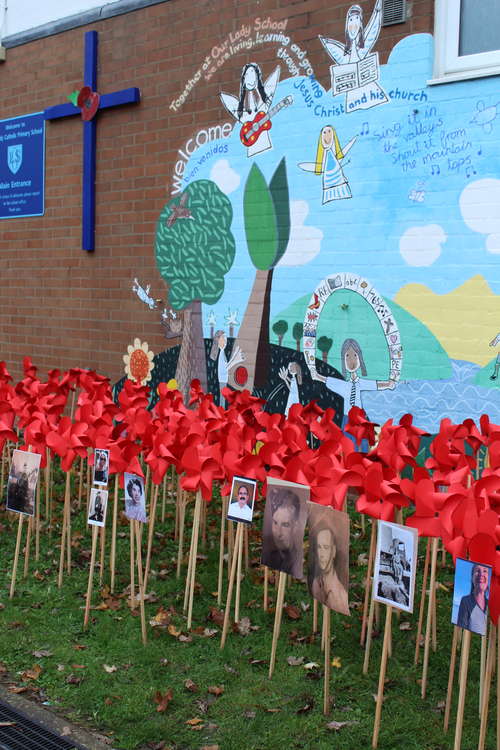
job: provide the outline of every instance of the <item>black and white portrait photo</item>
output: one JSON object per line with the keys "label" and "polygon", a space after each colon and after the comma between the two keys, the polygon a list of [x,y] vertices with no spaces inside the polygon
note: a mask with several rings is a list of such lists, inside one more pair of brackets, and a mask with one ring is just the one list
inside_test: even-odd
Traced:
{"label": "black and white portrait photo", "polygon": [[307,486],[268,477],[263,529],[262,564],[272,569],[287,573],[298,579],[303,579],[303,543],[307,512],[306,502],[309,498],[310,490]]}
{"label": "black and white portrait photo", "polygon": [[417,559],[418,533],[416,529],[385,521],[379,520],[373,587],[373,598],[378,601],[407,612],[413,612],[413,605]]}
{"label": "black and white portrait photo", "polygon": [[129,473],[124,473],[125,504],[125,515],[130,521],[135,520],[145,523],[147,522],[144,484],[144,480],[141,476]]}
{"label": "black and white portrait photo", "polygon": [[349,573],[349,514],[315,503],[308,503],[309,546],[308,567],[308,586],[311,596],[327,607],[342,614],[349,615],[348,595]]}
{"label": "black and white portrait photo", "polygon": [[7,495],[7,510],[33,516],[35,512],[35,495],[41,458],[40,454],[15,449],[13,452],[12,461],[8,478]]}

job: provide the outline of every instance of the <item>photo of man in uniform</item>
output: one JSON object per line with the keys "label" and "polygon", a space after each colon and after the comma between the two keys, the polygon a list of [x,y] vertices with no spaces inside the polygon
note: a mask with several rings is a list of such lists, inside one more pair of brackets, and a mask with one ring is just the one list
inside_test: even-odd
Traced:
{"label": "photo of man in uniform", "polygon": [[35,512],[35,493],[41,458],[42,455],[16,449],[13,452],[12,462],[9,474],[7,492],[7,510],[33,516]]}
{"label": "photo of man in uniform", "polygon": [[307,515],[306,501],[309,497],[309,488],[304,486],[289,482],[282,482],[268,478],[268,486],[264,516],[262,559],[262,564],[279,571],[287,573],[298,579],[303,579],[303,544],[304,532]]}

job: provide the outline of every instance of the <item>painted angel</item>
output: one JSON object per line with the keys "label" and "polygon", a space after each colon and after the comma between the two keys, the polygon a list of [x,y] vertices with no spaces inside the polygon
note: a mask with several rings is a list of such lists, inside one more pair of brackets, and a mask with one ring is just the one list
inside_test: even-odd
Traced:
{"label": "painted angel", "polygon": [[[267,116],[273,100],[280,75],[280,66],[276,67],[264,83],[261,70],[258,64],[251,62],[243,67],[241,76],[239,96],[237,97],[227,93],[221,92],[220,97],[226,109],[237,122],[243,125],[241,138],[243,143],[247,144],[247,156],[250,157],[272,148],[272,144],[269,133],[270,121]],[[255,128],[254,132],[244,138],[243,131]]]}
{"label": "painted angel", "polygon": [[387,95],[377,82],[379,78],[379,70],[378,53],[373,53],[372,50],[380,32],[382,19],[382,0],[376,0],[375,6],[370,19],[365,27],[363,23],[363,11],[360,5],[356,4],[351,6],[347,12],[345,28],[345,43],[324,37],[319,37],[326,51],[336,64],[331,66],[332,88],[332,95],[346,93],[346,112],[369,108],[388,101]]}
{"label": "painted angel", "polygon": [[312,162],[301,162],[298,166],[303,170],[322,176],[322,204],[335,200],[351,198],[352,194],[348,181],[343,171],[342,163],[355,142],[357,137],[352,138],[345,146],[341,147],[336,131],[331,125],[326,125],[321,130],[317,145],[316,160]]}

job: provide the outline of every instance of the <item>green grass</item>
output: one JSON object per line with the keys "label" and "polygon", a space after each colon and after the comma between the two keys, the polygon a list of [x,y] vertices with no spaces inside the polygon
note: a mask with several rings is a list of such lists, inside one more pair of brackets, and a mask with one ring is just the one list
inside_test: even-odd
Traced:
{"label": "green grass", "polygon": [[[2,681],[39,689],[38,696],[73,721],[110,735],[116,749],[153,748],[164,740],[166,748],[199,748],[216,745],[222,750],[272,750],[280,748],[336,748],[357,750],[370,747],[384,622],[378,625],[379,635],[373,642],[369,676],[362,676],[363,650],[359,645],[361,611],[353,607],[350,619],[332,613],[331,656],[340,658],[341,666],[331,670],[332,713],[322,716],[323,660],[319,637],[312,637],[312,606],[304,613],[300,603],[311,604],[305,584],[294,582],[286,591],[286,601],[300,607],[301,617],[294,621],[284,614],[274,677],[267,679],[274,615],[263,611],[260,569],[253,566],[242,582],[242,614],[257,628],[245,636],[231,631],[224,651],[220,650],[220,627],[207,617],[216,603],[212,593],[217,585],[219,502],[214,500],[208,511],[208,547],[199,551],[208,557],[198,562],[197,579],[201,587],[194,600],[193,628],[218,628],[213,638],[195,633],[184,643],[164,629],[148,627],[148,645],[141,645],[140,618],[130,612],[125,597],[116,602],[117,609],[92,610],[89,630],[83,632],[83,609],[88,577],[88,561],[91,533],[84,526],[83,513],[73,515],[73,535],[84,534],[72,550],[76,565],[71,577],[65,577],[62,589],[57,588],[59,526],[54,526],[51,537],[44,529],[39,562],[31,560],[29,576],[23,581],[21,563],[14,600],[8,599],[17,521],[2,518],[0,613],[0,660],[10,673]],[[446,736],[442,730],[443,713],[438,704],[445,700],[451,637],[451,593],[438,591],[438,652],[431,652],[427,700],[420,699],[421,669],[413,666],[417,617],[401,614],[400,622],[411,621],[411,631],[400,631],[397,616],[393,617],[393,657],[389,660],[379,745],[384,750],[443,750],[453,747],[455,696],[450,730]],[[172,506],[167,506],[170,516],[164,525],[157,523],[150,589],[155,591],[158,601],[145,604],[148,622],[161,606],[172,609],[171,624],[186,635],[186,619],[182,613],[184,573],[179,581],[175,575],[176,544],[173,539]],[[473,635],[462,748],[476,748],[479,730],[478,685],[480,637]],[[361,533],[357,516],[351,524],[351,603],[363,600],[362,578],[367,568],[356,564],[359,552],[367,552],[368,540]],[[129,584],[128,525],[119,526],[119,531],[116,593],[121,594]],[[173,689],[173,698],[164,713],[156,711],[155,692]],[[303,657],[305,662],[317,662],[322,667],[311,671],[287,664],[287,656]],[[22,672],[38,663],[43,670],[37,680],[23,680]],[[250,559],[258,560],[260,535],[254,532],[250,544]],[[451,567],[438,570],[438,580],[449,585],[454,577]],[[326,728],[331,721],[354,722],[336,731]],[[93,605],[101,603],[96,572]],[[490,727],[486,748],[494,747],[494,726]],[[183,685],[188,678],[196,684],[197,692],[189,692]],[[36,658],[31,652],[44,648],[52,655]],[[83,678],[78,685],[66,682],[70,674]],[[219,697],[208,691],[213,685],[224,688]],[[185,722],[200,718],[195,730]],[[116,666],[116,671],[107,674],[103,665]],[[261,529],[261,517],[256,518],[255,527]],[[104,583],[109,583],[107,568]]]}

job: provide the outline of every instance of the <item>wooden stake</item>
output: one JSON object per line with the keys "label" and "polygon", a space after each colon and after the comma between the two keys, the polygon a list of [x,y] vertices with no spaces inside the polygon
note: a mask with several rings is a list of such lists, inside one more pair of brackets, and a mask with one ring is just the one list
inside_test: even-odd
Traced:
{"label": "wooden stake", "polygon": [[426,548],[424,568],[422,583],[421,598],[420,600],[418,624],[416,642],[414,664],[418,666],[419,658],[420,644],[422,631],[424,611],[425,611],[426,590],[430,555],[431,539],[428,537]]}
{"label": "wooden stake", "polygon": [[239,535],[239,539],[238,544],[235,550],[235,553],[237,557],[237,571],[236,584],[235,607],[235,623],[238,623],[240,619],[240,605],[241,583],[241,577],[243,546],[243,539],[245,530],[243,522],[241,525],[243,530]]}
{"label": "wooden stake", "polygon": [[106,530],[105,526],[100,527],[100,562],[99,581],[99,585],[102,586],[103,582],[105,562],[105,550]]}
{"label": "wooden stake", "polygon": [[83,464],[84,460],[83,456],[81,457],[80,458],[79,479],[78,500],[78,509],[80,512],[81,508],[81,504],[83,487]]}
{"label": "wooden stake", "polygon": [[268,594],[269,582],[269,571],[267,566],[263,566],[264,568],[264,581],[263,604],[263,608],[267,613],[269,598]]}
{"label": "wooden stake", "polygon": [[166,508],[166,500],[167,478],[167,472],[166,472],[163,479],[162,488],[162,499],[161,518],[161,522],[164,523],[165,522]]}
{"label": "wooden stake", "polygon": [[487,635],[488,631],[488,627],[487,626],[485,636],[481,637],[480,656],[480,664],[479,687],[479,718],[481,718],[482,707],[483,701],[483,693],[485,676],[486,664],[487,641],[488,641]]}
{"label": "wooden stake", "polygon": [[312,630],[312,634],[315,635],[318,631],[318,600],[314,598],[313,599],[313,613]]}
{"label": "wooden stake", "polygon": [[134,542],[134,534],[133,521],[129,521],[130,541],[130,607],[133,611],[136,603],[135,598],[135,565]]}
{"label": "wooden stake", "polygon": [[89,574],[86,598],[85,612],[84,617],[84,630],[86,630],[88,626],[89,614],[90,610],[93,580],[93,576],[95,563],[97,542],[97,536],[99,527],[94,525],[92,527],[92,541],[91,556]]}
{"label": "wooden stake", "polygon": [[387,606],[385,627],[384,632],[384,637],[381,660],[378,687],[372,743],[372,748],[377,748],[382,706],[384,694],[384,687],[387,662],[389,638],[391,632],[392,606]]}
{"label": "wooden stake", "polygon": [[118,501],[119,481],[119,475],[115,474],[114,497],[113,504],[112,527],[111,547],[110,558],[110,592],[114,594],[115,576],[116,548],[117,528]]}
{"label": "wooden stake", "polygon": [[147,638],[145,614],[145,592],[143,575],[142,564],[141,533],[140,522],[136,520],[134,522],[135,530],[137,554],[138,585],[139,591],[141,626],[142,641],[145,646],[147,642]]}
{"label": "wooden stake", "polygon": [[189,598],[189,602],[187,620],[187,627],[190,631],[192,623],[192,616],[194,593],[195,586],[196,566],[198,546],[198,541],[203,500],[200,491],[198,491],[195,506],[195,520],[193,528],[194,543],[193,546],[193,559],[191,575],[191,580]]}
{"label": "wooden stake", "polygon": [[222,510],[220,522],[219,547],[218,585],[217,588],[217,604],[220,606],[222,599],[223,581],[224,561],[225,539],[225,524],[228,502],[228,497],[226,496],[222,498]]}
{"label": "wooden stake", "polygon": [[[233,556],[229,579],[223,626],[220,648],[223,649],[226,641],[229,625],[232,594],[236,573],[237,557]],[[241,535],[241,524],[238,524],[237,533],[237,541],[239,544],[239,535]]]}
{"label": "wooden stake", "polygon": [[35,560],[38,561],[40,549],[39,550],[40,542],[40,491],[41,479],[39,478],[37,482],[36,497],[35,524]]}
{"label": "wooden stake", "polygon": [[434,589],[432,593],[432,641],[431,643],[433,652],[436,653],[437,649],[437,586],[435,581],[434,585]]}
{"label": "wooden stake", "polygon": [[58,587],[61,588],[63,580],[63,575],[65,552],[65,546],[67,537],[69,509],[70,489],[70,472],[68,471],[66,475],[66,481],[64,502],[63,511],[63,517],[61,537],[60,558],[59,562]]}
{"label": "wooden stake", "polygon": [[249,525],[245,523],[243,534],[243,544],[245,563],[245,571],[249,572]]}
{"label": "wooden stake", "polygon": [[372,520],[372,525],[367,572],[365,582],[365,591],[363,609],[362,626],[361,631],[360,644],[363,645],[365,640],[368,610],[370,595],[372,572],[376,543],[376,523]]}
{"label": "wooden stake", "polygon": [[330,654],[330,610],[327,606],[323,605],[324,639],[325,643],[324,650],[324,692],[323,711],[324,715],[328,715],[330,708],[330,673],[331,669]]}
{"label": "wooden stake", "polygon": [[448,683],[447,694],[444,717],[444,731],[447,732],[448,730],[453,690],[455,669],[458,639],[459,632],[460,628],[455,625],[453,635],[451,650]]}
{"label": "wooden stake", "polygon": [[177,502],[179,509],[179,535],[178,550],[177,565],[176,578],[179,579],[182,563],[183,553],[184,533],[186,502],[185,492],[183,491],[179,481],[177,491]]}
{"label": "wooden stake", "polygon": [[373,628],[373,624],[375,605],[375,601],[372,596],[370,604],[369,614],[367,628],[367,632],[365,646],[365,653],[363,667],[363,674],[367,674],[368,672],[370,654],[371,648]]}
{"label": "wooden stake", "polygon": [[437,560],[437,548],[438,540],[436,537],[432,539],[431,560],[431,565],[429,591],[426,630],[425,635],[423,664],[421,694],[422,699],[425,699],[427,683],[428,666],[433,614],[434,610],[433,599],[435,595],[436,566]]}
{"label": "wooden stake", "polygon": [[459,688],[459,694],[455,729],[454,750],[460,750],[462,734],[465,702],[467,682],[467,677],[471,635],[471,631],[464,630],[463,635],[460,665]]}
{"label": "wooden stake", "polygon": [[146,564],[144,576],[144,589],[146,594],[150,568],[153,538],[156,516],[156,512],[159,488],[159,485],[155,485],[150,510],[148,537],[146,561]]}
{"label": "wooden stake", "polygon": [[17,574],[17,570],[20,550],[21,546],[22,530],[24,518],[24,514],[20,513],[19,517],[15,551],[12,572],[11,584],[10,589],[9,598],[12,599],[14,595]]}
{"label": "wooden stake", "polygon": [[24,566],[23,577],[24,579],[28,576],[29,566],[30,549],[33,524],[33,516],[28,516],[27,536],[25,546],[25,551]]}
{"label": "wooden stake", "polygon": [[187,611],[189,599],[190,590],[192,573],[193,557],[194,541],[194,527],[196,511],[196,506],[193,513],[193,524],[191,532],[190,547],[188,558],[188,565],[185,584],[185,588],[183,606],[183,612]]}
{"label": "wooden stake", "polygon": [[272,646],[269,670],[269,679],[271,678],[274,671],[276,657],[277,645],[280,632],[284,599],[286,579],[286,573],[279,571],[279,580],[276,600],[275,615]]}
{"label": "wooden stake", "polygon": [[480,716],[480,733],[479,737],[478,750],[484,750],[486,737],[488,715],[491,683],[495,658],[495,651],[497,635],[497,629],[495,625],[491,624],[489,629],[488,646],[484,683]]}

